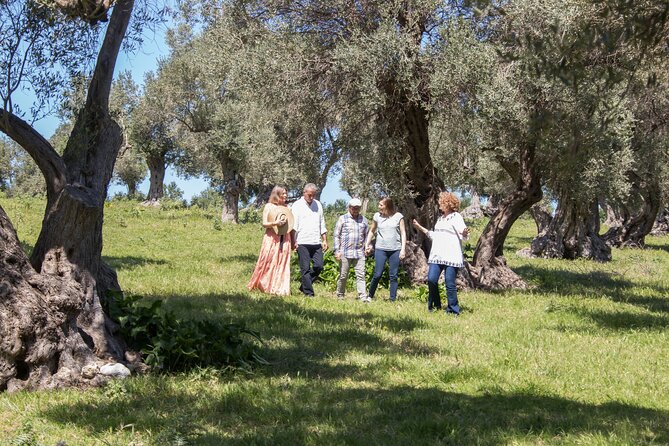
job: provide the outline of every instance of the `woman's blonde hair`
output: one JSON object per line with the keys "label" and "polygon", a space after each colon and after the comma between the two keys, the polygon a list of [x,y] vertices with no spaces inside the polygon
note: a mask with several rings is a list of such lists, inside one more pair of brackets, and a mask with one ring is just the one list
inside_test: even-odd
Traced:
{"label": "woman's blonde hair", "polygon": [[280,195],[286,192],[286,188],[279,186],[275,186],[272,190],[270,194],[269,199],[268,201],[273,204],[278,204]]}
{"label": "woman's blonde hair", "polygon": [[381,203],[385,206],[387,215],[392,215],[395,213],[395,209],[393,201],[390,197],[385,197],[380,200]]}
{"label": "woman's blonde hair", "polygon": [[440,192],[438,201],[440,206],[443,206],[452,211],[459,211],[460,205],[460,200],[453,193],[449,192]]}

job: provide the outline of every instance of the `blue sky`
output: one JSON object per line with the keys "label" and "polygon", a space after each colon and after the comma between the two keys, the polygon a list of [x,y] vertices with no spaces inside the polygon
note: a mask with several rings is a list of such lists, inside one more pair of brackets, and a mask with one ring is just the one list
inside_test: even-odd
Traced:
{"label": "blue sky", "polygon": [[[158,60],[168,54],[169,49],[165,41],[165,27],[159,27],[158,29],[145,32],[143,45],[133,53],[124,53],[120,55],[116,68],[116,74],[126,70],[130,71],[135,82],[139,85],[143,85],[145,73],[156,70],[158,66]],[[172,168],[167,169],[165,183],[176,182],[180,189],[184,190],[184,197],[189,200],[195,195],[208,187],[208,182],[202,178],[183,179],[178,177]],[[330,204],[340,198],[348,201],[349,195],[340,189],[340,175],[329,177],[328,182],[321,195],[321,201],[325,204]],[[47,117],[35,123],[37,129],[44,137],[49,138],[53,134],[59,122],[56,117]],[[108,194],[113,195],[118,192],[125,192],[125,188],[112,183]],[[149,185],[148,178],[140,185],[139,190],[144,193],[148,192]],[[26,96],[18,96],[16,102],[26,104],[31,100]],[[313,180],[305,178],[305,183]],[[26,105],[25,110],[30,109]]]}

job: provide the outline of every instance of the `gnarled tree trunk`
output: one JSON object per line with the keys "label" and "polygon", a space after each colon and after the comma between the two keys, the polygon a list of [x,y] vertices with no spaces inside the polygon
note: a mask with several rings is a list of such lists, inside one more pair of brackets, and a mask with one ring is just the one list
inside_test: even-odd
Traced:
{"label": "gnarled tree trunk", "polygon": [[220,158],[221,167],[223,174],[223,182],[224,186],[223,191],[224,202],[221,217],[223,223],[239,223],[239,201],[241,193],[244,191],[245,185],[244,177],[240,174],[237,168],[236,162],[223,151]]}
{"label": "gnarled tree trunk", "polygon": [[611,227],[601,238],[611,247],[645,247],[645,236],[649,234],[652,230],[660,208],[660,191],[659,186],[651,178],[644,181],[637,177],[633,183],[633,187],[632,194],[640,203],[636,210],[632,209],[630,203],[622,204],[614,214],[618,216],[617,221],[607,218]]}
{"label": "gnarled tree trunk", "polygon": [[33,268],[21,247],[15,231],[3,209],[0,207],[0,390],[14,391],[22,389],[51,388],[98,384],[104,380],[101,376],[93,375],[88,379],[81,377],[81,370],[88,365],[95,369],[108,359],[117,360],[112,356],[98,351],[87,330],[83,329],[80,323],[82,318],[99,319],[97,309],[91,306],[100,304],[91,293],[91,284],[86,280],[81,280],[78,269],[63,262],[59,270],[39,273]]}
{"label": "gnarled tree trunk", "polygon": [[152,203],[158,202],[164,195],[164,182],[166,171],[166,167],[165,152],[159,152],[161,153],[151,154],[147,156],[146,160],[150,175],[149,176],[150,185],[149,186],[149,191],[147,195],[147,202]]}
{"label": "gnarled tree trunk", "polygon": [[568,195],[563,193],[560,198],[555,216],[545,233],[536,237],[531,244],[531,254],[536,257],[551,258],[563,258],[568,259],[583,258],[600,261],[611,261],[611,250],[599,235],[599,216],[597,199],[587,204],[582,204],[575,200],[570,199]]}
{"label": "gnarled tree trunk", "polygon": [[124,361],[125,345],[113,333],[115,327],[104,313],[101,302],[107,289],[118,289],[114,272],[101,262],[103,210],[115,160],[122,143],[121,129],[109,116],[108,102],[115,62],[133,9],[134,0],[119,0],[114,8],[92,78],[85,106],[79,114],[62,159],[50,144],[25,122],[8,112],[0,112],[0,128],[30,153],[44,175],[47,186],[47,205],[41,231],[29,261],[20,250],[16,235],[3,210],[0,214],[1,221],[2,267],[0,271],[2,311],[0,329],[2,348],[0,363],[0,387],[11,389],[53,387],[97,382],[102,378],[87,379],[82,377],[83,368],[89,364],[94,369],[104,361]]}
{"label": "gnarled tree trunk", "polygon": [[542,203],[537,203],[531,207],[529,211],[534,221],[537,228],[537,234],[543,234],[548,228],[553,218],[549,210],[545,207],[540,204]]}
{"label": "gnarled tree trunk", "polygon": [[536,147],[532,143],[520,149],[519,163],[510,163],[500,160],[502,165],[516,182],[515,190],[508,196],[501,199],[497,205],[497,209],[492,215],[477,244],[469,271],[475,287],[487,289],[512,288],[526,288],[525,282],[507,266],[503,250],[505,240],[514,222],[533,205],[541,200],[542,196],[541,182],[535,155]]}
{"label": "gnarled tree trunk", "polygon": [[485,217],[483,211],[481,204],[479,194],[472,187],[471,192],[471,204],[461,212],[462,216],[466,219],[477,219]]}
{"label": "gnarled tree trunk", "polygon": [[658,214],[655,220],[651,233],[653,235],[665,235],[669,234],[669,208],[663,208]]}

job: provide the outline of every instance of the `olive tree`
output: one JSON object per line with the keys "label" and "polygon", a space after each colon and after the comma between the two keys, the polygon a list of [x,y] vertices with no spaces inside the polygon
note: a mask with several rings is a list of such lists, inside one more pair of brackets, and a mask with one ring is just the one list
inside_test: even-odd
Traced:
{"label": "olive tree", "polygon": [[[0,389],[47,388],[91,382],[102,379],[98,376],[89,381],[82,377],[82,368],[110,360],[124,361],[125,345],[114,334],[113,325],[103,311],[102,302],[107,290],[118,287],[114,273],[101,260],[104,203],[115,160],[123,141],[121,128],[110,116],[109,100],[115,63],[133,13],[134,0],[38,1],[0,1],[0,31],[3,50],[0,54],[3,68],[0,80],[3,104],[0,114],[0,130],[28,152],[42,173],[46,184],[46,208],[41,230],[29,260],[21,248],[15,231],[6,213],[0,209]],[[44,104],[62,91],[59,87],[69,78],[68,68],[82,67],[91,58],[94,62],[84,105],[79,112],[62,155],[28,122],[21,117],[21,111],[13,104],[12,95],[25,84],[32,85]]]}

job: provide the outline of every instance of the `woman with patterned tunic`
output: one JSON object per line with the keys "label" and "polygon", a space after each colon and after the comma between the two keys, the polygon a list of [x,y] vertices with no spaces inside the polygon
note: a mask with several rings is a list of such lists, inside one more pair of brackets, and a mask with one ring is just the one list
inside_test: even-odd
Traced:
{"label": "woman with patterned tunic", "polygon": [[428,260],[428,311],[441,310],[441,300],[438,287],[439,276],[444,272],[448,306],[445,311],[448,314],[458,315],[460,311],[457,295],[456,280],[458,269],[464,266],[464,262],[461,241],[469,236],[469,230],[466,226],[463,218],[459,212],[460,201],[453,193],[443,192],[439,195],[439,208],[442,214],[438,219],[433,230],[429,231],[413,219],[413,227],[427,235],[432,241],[432,246]]}

